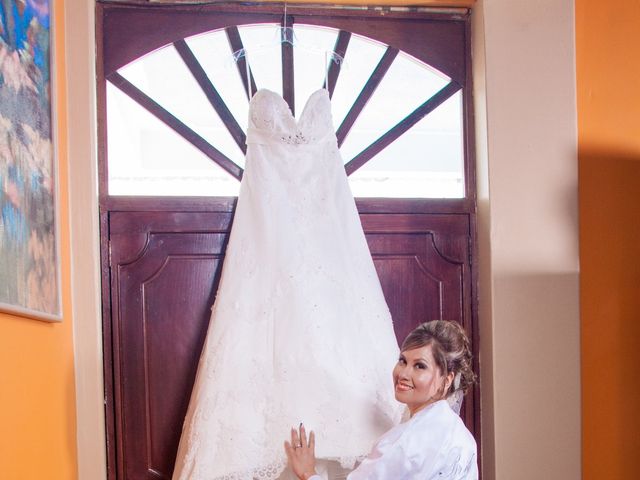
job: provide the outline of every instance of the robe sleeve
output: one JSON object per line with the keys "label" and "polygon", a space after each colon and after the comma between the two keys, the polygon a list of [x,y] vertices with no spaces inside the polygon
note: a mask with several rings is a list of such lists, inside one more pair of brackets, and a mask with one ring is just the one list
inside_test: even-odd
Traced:
{"label": "robe sleeve", "polygon": [[[421,455],[412,455],[406,448],[406,439],[399,438],[399,436],[390,441],[384,439],[376,445],[368,457],[364,459],[356,469],[347,476],[347,480],[415,480],[418,466]],[[319,475],[314,475],[308,480],[322,480]]]}
{"label": "robe sleeve", "polygon": [[375,451],[360,464],[357,469],[347,476],[347,480],[409,480],[414,479],[417,472],[417,464],[415,456],[406,450],[405,445],[401,442],[389,445],[383,450]]}
{"label": "robe sleeve", "polygon": [[439,444],[424,444],[421,437],[413,435],[410,428],[411,424],[407,423],[396,427],[381,438],[372,451],[352,473],[347,476],[347,480],[414,480],[421,477],[421,469],[425,458],[436,454],[440,448]]}

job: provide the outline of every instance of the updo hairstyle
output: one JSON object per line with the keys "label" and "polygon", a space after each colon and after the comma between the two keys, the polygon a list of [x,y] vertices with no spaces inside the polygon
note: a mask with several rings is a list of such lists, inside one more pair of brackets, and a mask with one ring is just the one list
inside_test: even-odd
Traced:
{"label": "updo hairstyle", "polygon": [[448,397],[458,390],[464,393],[471,387],[476,380],[476,376],[472,370],[472,356],[469,340],[461,325],[455,321],[436,320],[423,323],[413,330],[406,338],[402,344],[401,351],[406,351],[431,345],[434,360],[445,377],[452,371],[454,374],[454,379],[444,397]]}

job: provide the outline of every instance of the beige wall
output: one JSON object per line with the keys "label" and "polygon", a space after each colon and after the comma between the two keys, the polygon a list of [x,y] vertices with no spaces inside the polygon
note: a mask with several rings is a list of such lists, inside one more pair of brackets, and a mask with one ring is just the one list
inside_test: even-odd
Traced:
{"label": "beige wall", "polygon": [[76,370],[78,478],[96,480],[106,479],[106,444],[105,439],[104,400],[100,303],[99,243],[96,159],[95,63],[94,0],[66,0],[65,14],[67,29],[66,44],[68,76],[67,81],[68,95],[69,183],[71,246],[73,252],[71,265],[73,284],[74,345]]}
{"label": "beige wall", "polygon": [[575,479],[580,477],[580,423],[577,200],[577,181],[573,2],[513,0],[485,0],[478,2],[474,20],[474,58],[478,137],[480,269],[480,314],[484,464],[485,479]]}
{"label": "beige wall", "polygon": [[[485,479],[572,479],[580,477],[580,437],[577,200],[573,2],[512,0],[487,0],[478,2],[474,16],[474,55],[478,122],[481,263],[480,284],[483,435]],[[95,116],[92,0],[67,0],[68,50],[69,80],[70,167],[74,292],[78,409],[79,478],[104,479],[104,437],[101,389],[101,364],[98,274],[95,175]]]}

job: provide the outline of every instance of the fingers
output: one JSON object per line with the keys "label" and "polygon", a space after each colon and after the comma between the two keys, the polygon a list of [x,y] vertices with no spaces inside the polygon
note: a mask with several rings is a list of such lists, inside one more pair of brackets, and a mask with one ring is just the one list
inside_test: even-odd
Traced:
{"label": "fingers", "polygon": [[309,445],[308,445],[311,452],[311,453],[315,455],[315,435],[314,431],[311,431],[309,437]]}
{"label": "fingers", "polygon": [[299,428],[300,432],[300,441],[299,445],[304,448],[308,448],[306,432],[304,425],[301,423]]}
{"label": "fingers", "polygon": [[298,449],[306,450],[309,449],[313,454],[315,450],[315,434],[312,430],[307,438],[305,426],[301,423],[298,429],[294,428],[291,428],[291,441],[285,441],[285,451],[289,454],[293,454]]}
{"label": "fingers", "polygon": [[291,444],[294,448],[300,445],[300,441],[299,437],[298,432],[295,428],[292,428],[291,431]]}
{"label": "fingers", "polygon": [[308,437],[304,425],[300,424],[298,428],[291,428],[291,442],[287,441],[284,442],[284,448],[287,458],[288,464],[291,469],[299,479],[308,478],[315,474],[315,467],[316,463],[315,454],[315,435],[313,431],[310,431]]}
{"label": "fingers", "polygon": [[287,441],[285,441],[284,444],[284,449],[288,459],[291,461],[294,449],[293,448],[291,444]]}

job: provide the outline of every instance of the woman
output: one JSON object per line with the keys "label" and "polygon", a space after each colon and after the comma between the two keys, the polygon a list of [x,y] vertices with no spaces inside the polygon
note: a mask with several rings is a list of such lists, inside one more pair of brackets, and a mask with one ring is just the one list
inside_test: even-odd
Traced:
{"label": "woman", "polygon": [[[407,406],[409,419],[385,433],[377,442],[371,452],[347,478],[347,480],[476,480],[478,476],[475,440],[458,415],[447,402],[461,395],[475,382],[475,376],[471,369],[471,354],[469,342],[461,326],[454,322],[437,320],[422,324],[409,334],[403,343],[399,359],[393,371],[393,379],[396,399]],[[298,429],[291,429],[291,442],[285,442],[285,449],[291,469],[300,480],[321,480],[316,472],[315,447],[315,434],[311,432],[308,439],[303,425]]]}

